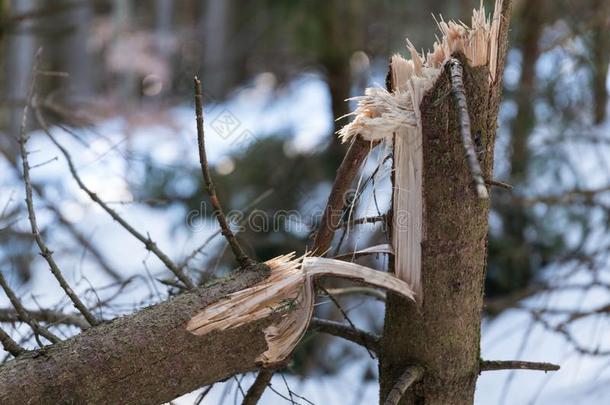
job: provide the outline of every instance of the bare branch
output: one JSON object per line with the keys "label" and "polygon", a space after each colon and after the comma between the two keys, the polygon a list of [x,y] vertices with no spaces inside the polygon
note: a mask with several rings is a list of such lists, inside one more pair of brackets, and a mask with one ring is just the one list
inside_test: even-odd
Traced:
{"label": "bare branch", "polygon": [[254,266],[255,262],[246,255],[229,226],[219,200],[210,174],[205,146],[203,119],[203,99],[200,80],[196,77],[194,79],[196,116],[199,152],[201,168],[203,176],[214,212],[216,218],[222,231],[223,236],[225,237],[235,257],[242,269],[250,268]]}
{"label": "bare branch", "polygon": [[452,90],[452,94],[456,103],[456,108],[459,114],[460,130],[461,137],[464,150],[473,182],[476,188],[477,194],[480,199],[485,199],[489,198],[488,192],[483,177],[482,172],[473,143],[472,139],[470,118],[469,117],[465,90],[463,82],[463,69],[459,60],[455,58],[451,58],[447,64],[449,68]]}
{"label": "bare branch", "polygon": [[199,394],[194,403],[194,405],[200,405],[211,390],[213,388],[214,384],[211,384],[203,389],[201,393]]}
{"label": "bare branch", "polygon": [[517,361],[518,360],[508,361],[492,361],[482,360],[480,366],[480,371],[482,372],[486,371],[509,370],[515,369],[528,370],[552,371],[556,371],[560,369],[560,366],[551,363],[541,362]]}
{"label": "bare branch", "polygon": [[[116,281],[121,281],[122,279],[121,275],[111,266],[103,255],[92,242],[85,237],[74,224],[70,222],[56,205],[51,202],[49,198],[45,194],[45,189],[38,184],[32,182],[32,188],[38,197],[46,201],[45,207],[53,212],[60,224],[64,226],[68,232],[80,245],[90,253],[104,271],[112,278]],[[4,156],[19,177],[21,177],[21,172],[19,169],[19,165],[16,157],[15,157],[8,154]]]}
{"label": "bare branch", "polygon": [[[51,271],[64,291],[68,296],[74,305],[83,315],[91,325],[95,325],[99,323],[74,292],[68,284],[63,276],[59,267],[53,258],[52,253],[42,238],[38,228],[32,194],[32,186],[30,178],[30,168],[26,146],[28,139],[28,135],[26,131],[27,119],[30,105],[34,94],[36,81],[33,75],[31,82],[24,109],[20,128],[19,139],[20,152],[22,160],[23,170],[23,178],[25,186],[27,209],[32,233],[39,248],[41,254],[45,259],[49,265]],[[36,55],[36,61],[33,70],[35,72],[37,67],[42,48],[40,48]]]}
{"label": "bare branch", "polygon": [[[68,232],[83,248],[87,250],[96,261],[104,272],[108,275],[115,281],[119,282],[123,280],[123,278],[109,263],[98,248],[72,223],[64,215],[55,205],[51,204],[46,207],[55,214],[59,222],[65,227]],[[37,194],[41,195],[43,193],[39,192]]]}
{"label": "bare branch", "polygon": [[384,254],[389,255],[394,255],[394,250],[391,244],[382,244],[380,245],[375,245],[364,249],[348,252],[334,256],[333,259],[343,260],[347,260],[351,261],[356,258],[364,256]]}
{"label": "bare branch", "polygon": [[[194,259],[216,236],[222,232],[222,229],[219,229],[208,237],[200,246],[195,249],[188,255],[182,260],[179,266],[182,269],[186,267],[190,261]],[[261,201],[268,197],[273,191],[273,189],[269,189],[256,198],[245,207],[241,210],[244,216],[254,207]],[[243,223],[244,219],[241,220],[240,223]]]}
{"label": "bare branch", "polygon": [[2,343],[4,349],[15,357],[16,357],[25,352],[25,350],[16,343],[4,330],[5,329],[0,328],[0,343]]}
{"label": "bare branch", "polygon": [[[318,287],[324,292],[333,303],[353,330],[357,332],[358,330],[355,325],[349,317],[347,313],[343,308],[335,297],[327,290],[324,287],[320,286]],[[370,357],[374,359],[375,357],[369,348],[367,344],[367,340],[363,339],[359,343],[364,346],[368,353],[369,353]]]}
{"label": "bare branch", "polygon": [[610,191],[610,186],[606,185],[602,187],[589,189],[575,189],[566,191],[561,194],[526,198],[514,198],[514,202],[521,204],[522,206],[529,207],[538,203],[542,203],[548,205],[570,205],[574,204],[591,205],[595,205],[595,199],[598,195],[606,193]]}
{"label": "bare branch", "polygon": [[357,173],[362,163],[372,148],[376,146],[378,142],[370,142],[357,137],[350,146],[339,168],[323,215],[316,234],[312,249],[315,254],[321,255],[326,254],[332,242],[335,231],[341,226],[342,210],[344,203],[344,197]]}
{"label": "bare branch", "polygon": [[35,334],[43,336],[52,343],[57,343],[62,340],[46,328],[39,324],[37,320],[33,319],[29,314],[8,284],[1,271],[0,273],[0,285],[7,295],[17,314],[19,319],[29,325]]}
{"label": "bare branch", "polygon": [[423,377],[424,371],[423,367],[415,365],[415,366],[408,367],[398,380],[389,393],[383,405],[398,405],[408,388],[418,381]]}
{"label": "bare branch", "polygon": [[[59,324],[78,327],[82,329],[86,329],[90,326],[84,318],[76,314],[67,314],[57,311],[43,309],[41,310],[26,310],[30,318],[39,322],[44,322],[50,324]],[[22,321],[17,311],[11,308],[0,308],[0,322],[11,323]]]}
{"label": "bare branch", "polygon": [[514,187],[511,185],[507,183],[492,179],[493,180],[486,180],[485,182],[487,185],[496,187],[501,188],[508,191],[512,191]]}
{"label": "bare branch", "polygon": [[378,353],[380,349],[380,338],[376,335],[339,322],[316,318],[312,318],[310,325],[310,329],[342,338],[362,346],[375,353]]}
{"label": "bare branch", "polygon": [[563,336],[567,342],[571,344],[577,352],[583,355],[594,356],[610,356],[610,350],[607,349],[603,350],[599,348],[592,349],[582,346],[572,334],[570,333],[565,324],[553,325],[541,316],[543,315],[536,312],[531,312],[532,317],[547,330],[554,331]]}
{"label": "bare branch", "polygon": [[383,215],[379,215],[371,217],[365,217],[353,219],[350,221],[343,223],[342,226],[348,228],[355,225],[367,224],[371,223],[382,222],[387,221],[387,215],[385,214],[381,214]]}
{"label": "bare branch", "polygon": [[270,369],[261,369],[258,374],[253,384],[252,384],[243,400],[242,405],[256,405],[270,382],[274,373],[274,371]]}
{"label": "bare branch", "polygon": [[194,288],[194,284],[180,269],[156,244],[149,236],[145,236],[128,223],[114,210],[107,205],[97,194],[93,192],[85,185],[77,171],[70,154],[57,140],[51,133],[47,123],[41,113],[40,109],[36,108],[35,112],[38,122],[45,133],[60,151],[68,163],[69,171],[81,190],[83,190],[89,197],[93,201],[105,211],[118,223],[133,236],[145,245],[146,249],[152,252],[181,282],[189,288]]}

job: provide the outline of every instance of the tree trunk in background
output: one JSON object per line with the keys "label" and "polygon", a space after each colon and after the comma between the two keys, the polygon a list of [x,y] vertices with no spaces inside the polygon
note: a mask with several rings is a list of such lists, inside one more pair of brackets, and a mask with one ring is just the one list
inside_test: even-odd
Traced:
{"label": "tree trunk in background", "polygon": [[162,82],[162,90],[167,93],[171,90],[171,86],[173,82],[173,74],[174,70],[172,58],[173,46],[172,41],[173,21],[175,8],[175,4],[173,0],[155,0],[155,42],[156,50],[165,63],[168,67],[167,72],[167,77],[161,78]]}
{"label": "tree trunk in background", "polygon": [[[420,308],[392,294],[387,297],[385,322],[379,358],[380,382],[380,394],[382,403],[408,366],[419,365],[425,368],[424,379],[408,390],[400,404],[452,405],[472,404],[479,369],[480,355],[480,328],[484,288],[487,249],[488,201],[479,200],[472,186],[472,180],[460,140],[457,112],[450,91],[448,75],[445,71],[424,98],[420,107],[422,117],[424,202],[422,256],[423,303]],[[464,80],[473,135],[479,146],[479,158],[485,177],[490,178],[492,173],[496,127],[501,88],[510,4],[506,1],[504,15],[506,20],[501,29],[500,42],[499,80],[493,85],[488,84],[488,71],[487,67],[471,68],[464,62]]]}
{"label": "tree trunk in background", "polygon": [[[5,33],[6,37],[6,58],[4,62],[4,70],[5,96],[8,100],[15,101],[21,101],[25,99],[29,84],[31,68],[33,61],[35,51],[36,41],[34,35],[28,31],[34,26],[32,20],[26,20],[17,27],[19,28]],[[17,137],[21,121],[21,117],[23,112],[23,106],[18,103],[15,106],[8,108],[8,131],[11,136]],[[33,0],[12,0],[10,10],[11,15],[20,14],[35,8],[38,4]],[[17,153],[17,143],[7,137],[3,136],[0,139],[0,148],[5,153]]]}
{"label": "tree trunk in background", "polygon": [[58,17],[63,21],[64,26],[69,27],[71,30],[64,42],[57,47],[61,55],[58,62],[63,66],[62,70],[69,73],[69,78],[66,82],[70,90],[67,94],[68,97],[77,100],[92,96],[94,88],[93,76],[91,69],[91,64],[92,60],[88,50],[89,35],[93,16],[92,4],[90,0],[86,0],[73,6]]}
{"label": "tree trunk in background", "polygon": [[[517,107],[517,115],[509,122],[510,134],[510,172],[509,183],[517,187],[527,184],[531,155],[528,143],[536,122],[534,107],[537,92],[536,85],[536,64],[540,53],[539,42],[542,34],[545,0],[533,0],[529,2],[522,2],[520,10],[516,10],[520,24],[514,29],[517,31],[516,46],[521,52],[521,71],[518,88],[514,97]],[[504,293],[525,287],[533,276],[532,249],[526,237],[526,226],[532,222],[527,209],[521,206],[504,204],[497,209],[503,221],[503,231],[502,239],[498,241],[502,246],[500,255],[496,255],[496,260],[502,260],[499,267],[494,269],[493,284],[490,293]]]}
{"label": "tree trunk in background", "polygon": [[174,9],[174,2],[171,0],[155,0],[155,32],[157,36],[157,46],[162,54],[167,52],[168,47],[167,38],[172,32]]}
{"label": "tree trunk in background", "polygon": [[228,47],[230,23],[230,8],[233,2],[226,0],[207,0],[204,10],[202,29],[202,41],[204,45],[202,68],[206,92],[211,94],[215,98],[222,98],[226,93],[229,86],[230,78],[229,74],[231,70],[228,54],[230,47]]}
{"label": "tree trunk in background", "polygon": [[516,96],[517,114],[510,124],[511,132],[511,181],[515,184],[522,183],[527,180],[528,166],[530,159],[530,152],[528,146],[528,139],[535,125],[534,98],[536,91],[536,65],[539,55],[539,42],[543,27],[542,22],[544,6],[544,0],[533,0],[522,5],[519,19],[521,25],[516,44],[522,55],[521,71],[520,80]]}
{"label": "tree trunk in background", "polygon": [[345,100],[351,96],[352,77],[350,66],[350,58],[355,49],[355,44],[364,42],[356,37],[363,34],[355,29],[359,26],[358,22],[362,17],[364,6],[361,1],[344,2],[335,0],[331,0],[325,3],[325,8],[321,14],[322,29],[327,42],[321,46],[319,60],[325,70],[327,83],[329,88],[334,125],[327,152],[329,165],[336,169],[336,163],[342,160],[346,150],[335,133],[346,124],[347,119],[336,120],[351,112],[349,103]]}
{"label": "tree trunk in background", "polygon": [[[125,37],[129,32],[132,24],[134,13],[134,3],[130,0],[113,0],[113,14],[115,30],[114,40],[121,40],[121,37]],[[124,72],[121,78],[121,94],[127,103],[133,100],[138,94],[138,88],[137,75],[133,72]]]}
{"label": "tree trunk in background", "polygon": [[610,2],[607,0],[596,0],[593,6],[593,10],[598,13],[599,23],[592,28],[592,36],[591,50],[590,54],[592,55],[591,83],[594,105],[594,124],[600,124],[605,121],[607,112],[608,94],[607,85],[606,85],[610,60],[610,21]]}

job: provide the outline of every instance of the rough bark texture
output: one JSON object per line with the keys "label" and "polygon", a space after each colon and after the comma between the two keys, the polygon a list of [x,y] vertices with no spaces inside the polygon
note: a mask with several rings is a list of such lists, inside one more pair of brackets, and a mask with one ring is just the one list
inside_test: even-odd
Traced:
{"label": "rough bark texture", "polygon": [[[479,200],[474,190],[459,135],[458,115],[451,97],[448,76],[443,73],[434,88],[425,96],[421,106],[422,118],[424,166],[423,175],[424,222],[422,249],[422,278],[424,299],[421,310],[394,295],[388,294],[385,327],[380,360],[382,393],[387,393],[409,364],[421,364],[426,370],[423,381],[410,390],[410,403],[443,404],[466,404],[472,402],[479,361],[479,331],[482,306],[486,247],[488,202]],[[482,144],[482,171],[488,178],[491,172],[491,156],[493,152],[493,133],[486,125],[488,98],[488,68],[465,68],[464,78],[473,133],[480,137]]]}
{"label": "rough bark texture", "polygon": [[213,286],[186,293],[157,305],[90,329],[68,340],[50,347],[43,351],[27,353],[0,367],[0,404],[148,404],[163,403],[208,384],[225,379],[233,375],[256,369],[255,358],[267,348],[262,329],[273,321],[273,317],[238,328],[221,332],[213,332],[204,336],[195,336],[185,330],[186,322],[204,307],[229,293],[242,289],[264,278],[262,272],[240,272]]}
{"label": "rough bark texture", "polygon": [[[410,365],[421,365],[426,370],[423,379],[408,390],[400,404],[472,404],[479,369],[480,351],[480,326],[483,301],[487,247],[488,201],[477,199],[460,139],[458,114],[452,97],[448,75],[445,71],[421,103],[423,150],[423,227],[422,260],[423,303],[421,309],[393,294],[388,294],[384,331],[380,347],[380,395],[383,402],[399,378]],[[501,91],[501,79],[490,85],[488,67],[470,68],[461,57],[464,68],[464,80],[472,129],[483,173],[486,178],[491,178],[497,115]],[[502,78],[510,2],[505,1],[503,13],[504,19],[500,34],[500,56],[498,66],[498,77]]]}

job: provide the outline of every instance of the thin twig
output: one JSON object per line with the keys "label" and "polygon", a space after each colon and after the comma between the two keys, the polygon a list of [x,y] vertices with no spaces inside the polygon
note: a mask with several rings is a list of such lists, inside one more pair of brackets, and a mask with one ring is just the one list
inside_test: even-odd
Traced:
{"label": "thin twig", "polygon": [[511,185],[507,183],[491,179],[493,180],[486,180],[485,182],[487,185],[496,187],[501,188],[508,191],[512,191],[514,187]]}
{"label": "thin twig", "polygon": [[196,117],[199,155],[202,172],[203,177],[212,206],[214,210],[214,214],[222,231],[222,234],[226,239],[236,259],[242,269],[250,268],[255,266],[255,262],[246,255],[229,226],[219,200],[216,194],[215,187],[210,174],[205,146],[203,118],[203,99],[200,80],[196,76],[194,80]]}
{"label": "thin twig", "polygon": [[365,256],[385,254],[386,255],[394,255],[394,250],[390,244],[384,244],[382,245],[377,245],[367,248],[359,250],[347,252],[345,253],[336,255],[332,257],[333,259],[353,261],[357,258]]}
{"label": "thin twig", "polygon": [[[114,269],[110,265],[99,250],[78,230],[74,224],[70,222],[56,205],[51,202],[49,198],[45,194],[45,189],[38,184],[32,182],[32,187],[38,198],[42,198],[46,203],[46,208],[53,212],[57,219],[66,229],[80,245],[87,249],[105,272],[116,281],[120,281],[123,279],[118,272]],[[6,155],[5,157],[20,178],[22,173],[19,169],[19,164],[16,157]]]}
{"label": "thin twig", "polygon": [[105,211],[118,223],[133,236],[145,245],[146,249],[150,251],[185,285],[191,289],[195,287],[193,283],[180,269],[156,244],[149,236],[145,236],[128,223],[114,210],[107,205],[97,194],[92,191],[85,185],[77,171],[70,154],[57,140],[51,133],[47,123],[41,113],[38,107],[35,111],[38,122],[45,133],[60,151],[68,163],[69,171],[81,190],[85,192],[89,197],[93,201]]}
{"label": "thin twig", "polygon": [[[221,233],[221,228],[207,238],[200,246],[195,249],[188,255],[183,259],[179,266],[182,269],[186,267],[190,261],[194,259],[196,255],[200,253],[217,235]],[[244,217],[239,223],[241,224],[245,220],[245,215],[261,201],[268,197],[273,191],[273,189],[269,189],[256,198],[245,207],[242,210]]]}
{"label": "thin twig", "polygon": [[[59,223],[63,225],[68,232],[83,248],[87,250],[100,266],[103,271],[115,281],[119,282],[123,280],[123,277],[110,265],[108,261],[97,247],[72,223],[68,220],[58,207],[50,203],[47,207],[50,211],[54,213]],[[43,195],[40,191],[38,194]]]}
{"label": "thin twig", "polygon": [[383,215],[379,215],[370,217],[365,217],[353,219],[342,224],[342,227],[346,227],[348,228],[357,225],[367,224],[379,222],[384,222],[388,219],[386,214],[381,214]]}
{"label": "thin twig", "polygon": [[[320,286],[318,287],[324,292],[337,308],[353,330],[353,331],[358,332],[360,331],[351,320],[347,314],[336,298],[327,290],[324,287]],[[367,341],[363,336],[360,342],[365,348],[369,354],[372,359],[376,358],[375,357],[372,352],[367,345]],[[357,333],[356,336],[360,336],[362,334]]]}
{"label": "thin twig", "polygon": [[409,366],[405,371],[398,380],[389,393],[383,405],[397,405],[401,400],[403,396],[409,387],[422,378],[424,373],[424,369],[420,366]]}
{"label": "thin twig", "polygon": [[312,318],[310,325],[310,329],[342,338],[365,347],[370,352],[378,353],[380,348],[380,339],[377,335],[353,327],[353,326],[334,321],[317,318]]}
{"label": "thin twig", "polygon": [[38,168],[50,163],[58,160],[58,157],[56,156],[52,158],[40,163],[31,166],[30,169],[33,169]]}
{"label": "thin twig", "polygon": [[579,353],[583,355],[594,356],[610,356],[610,350],[605,349],[601,349],[598,347],[594,349],[590,349],[581,345],[577,340],[570,332],[566,326],[561,324],[559,325],[553,325],[548,321],[540,314],[535,312],[531,312],[532,318],[546,329],[557,333],[563,336],[566,341],[572,345],[575,350]]}
{"label": "thin twig", "polygon": [[214,384],[212,384],[201,390],[203,391],[199,394],[194,403],[194,405],[200,405],[211,390],[214,386]]}
{"label": "thin twig", "polygon": [[46,328],[38,323],[36,319],[32,318],[8,284],[1,271],[0,273],[0,285],[5,292],[11,303],[15,309],[19,319],[29,325],[35,334],[43,336],[52,343],[58,343],[62,340]]}
{"label": "thin twig", "polygon": [[[20,128],[19,139],[20,152],[23,166],[23,178],[25,186],[27,209],[32,233],[39,248],[41,254],[49,264],[50,270],[74,305],[83,315],[91,325],[95,325],[99,323],[74,292],[66,281],[52,255],[52,251],[49,249],[41,236],[37,223],[32,194],[32,186],[30,178],[30,168],[26,146],[29,137],[26,131],[27,120],[29,109],[34,93],[36,80],[33,75],[31,82],[24,109]],[[33,70],[35,73],[39,61],[42,48],[40,48],[36,55],[36,61]]]}
{"label": "thin twig", "polygon": [[476,188],[477,194],[480,199],[488,199],[489,195],[483,177],[482,172],[473,143],[471,131],[471,126],[469,117],[465,90],[463,82],[463,69],[459,60],[455,58],[451,58],[448,62],[449,67],[452,90],[451,92],[455,100],[460,122],[460,131],[462,143],[472,178]]}
{"label": "thin twig", "polygon": [[261,369],[258,374],[254,382],[248,391],[243,400],[242,405],[256,405],[270,382],[274,373],[274,371],[270,369]]}
{"label": "thin twig", "polygon": [[366,141],[358,136],[350,146],[338,170],[327,204],[316,233],[312,249],[313,253],[319,255],[324,255],[329,249],[335,232],[342,224],[344,200],[345,195],[367,155],[378,143]]}
{"label": "thin twig", "polygon": [[548,371],[556,371],[560,369],[560,366],[555,364],[543,362],[515,361],[517,360],[509,361],[489,361],[485,360],[481,361],[480,368],[481,372],[487,371],[506,370],[520,369],[523,370],[538,370],[547,372]]}
{"label": "thin twig", "polygon": [[9,334],[4,331],[4,329],[0,328],[0,342],[3,346],[4,349],[15,357],[16,357],[25,352],[25,349],[19,346],[19,344],[12,339]]}
{"label": "thin twig", "polygon": [[[44,322],[50,324],[58,324],[78,327],[82,329],[86,329],[90,326],[85,319],[77,314],[67,314],[57,311],[45,309],[39,310],[26,310],[30,318],[39,322]],[[11,323],[22,321],[17,311],[11,308],[0,308],[0,322]]]}

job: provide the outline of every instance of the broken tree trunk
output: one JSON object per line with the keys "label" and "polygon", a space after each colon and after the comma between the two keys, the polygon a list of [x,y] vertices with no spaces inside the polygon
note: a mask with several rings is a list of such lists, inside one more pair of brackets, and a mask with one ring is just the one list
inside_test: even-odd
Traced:
{"label": "broken tree trunk", "polygon": [[[423,378],[408,389],[400,404],[472,404],[480,361],[480,329],[487,249],[488,200],[478,198],[461,141],[459,111],[453,98],[450,73],[444,69],[433,86],[424,96],[419,107],[421,115],[422,172],[421,287],[423,297],[417,306],[392,294],[388,294],[384,329],[380,347],[380,396],[384,402],[404,371],[415,364],[425,368]],[[472,132],[483,174],[487,178],[491,178],[497,117],[501,87],[501,77],[504,61],[510,2],[496,2],[502,9],[497,48],[491,50],[497,52],[496,79],[490,80],[490,66],[470,67],[464,55],[456,54],[464,69],[463,78]]]}

